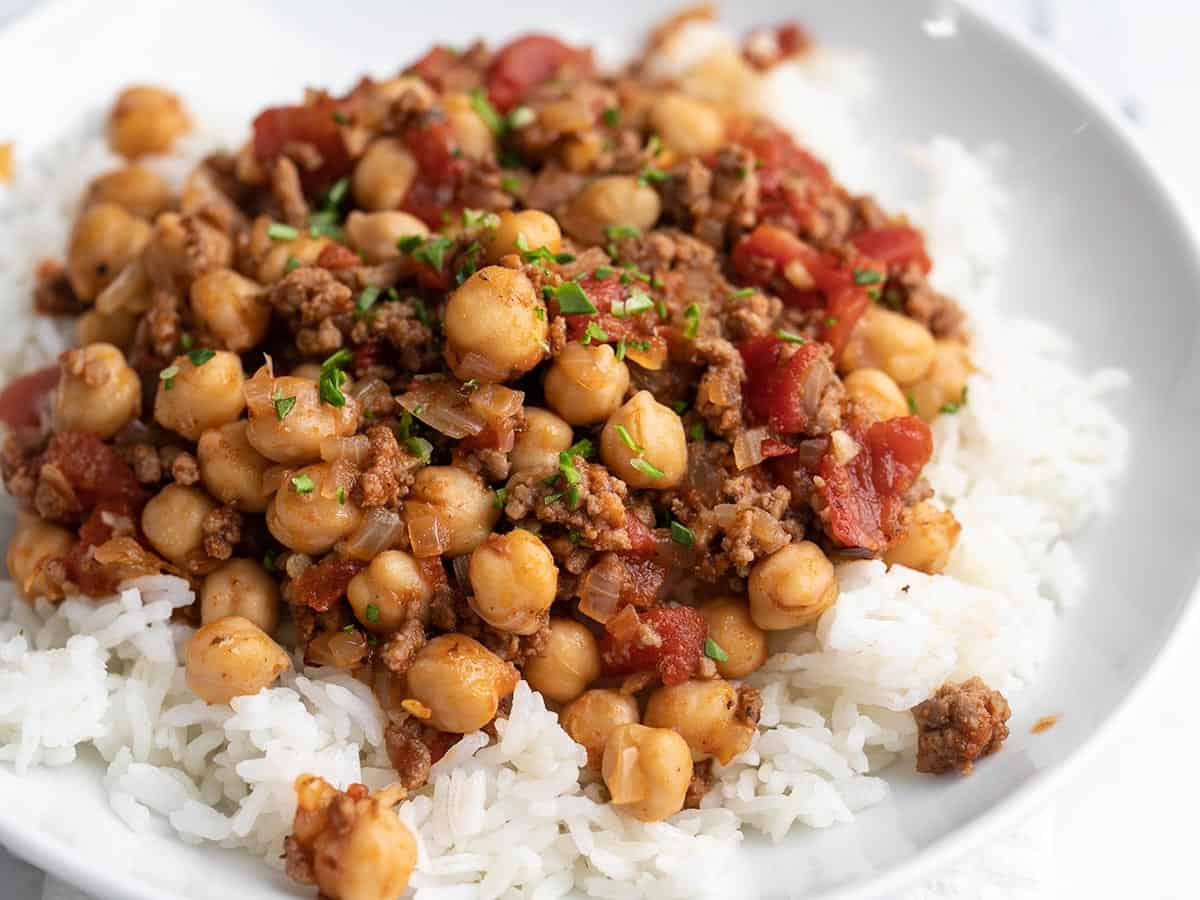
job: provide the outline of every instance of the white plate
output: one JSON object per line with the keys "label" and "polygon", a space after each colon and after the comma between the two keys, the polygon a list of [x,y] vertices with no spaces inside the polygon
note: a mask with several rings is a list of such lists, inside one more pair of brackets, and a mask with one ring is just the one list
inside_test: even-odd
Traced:
{"label": "white plate", "polygon": [[[1008,146],[1012,257],[1003,277],[1003,302],[1015,313],[1033,314],[1074,335],[1083,365],[1119,364],[1134,376],[1119,409],[1133,432],[1132,466],[1109,515],[1090,529],[1081,547],[1092,587],[1085,604],[1063,616],[1052,655],[1036,688],[1022,695],[1007,748],[968,779],[892,775],[892,800],[859,816],[854,827],[794,834],[778,847],[749,841],[745,857],[763,896],[864,896],[897,887],[936,866],[1036,804],[1111,722],[1176,628],[1197,580],[1200,471],[1194,461],[1200,410],[1197,296],[1200,276],[1195,247],[1167,192],[1120,123],[1071,76],[1001,29],[947,2],[847,0],[743,0],[726,15],[738,27],[797,15],[827,44],[864,49],[876,59],[879,87],[863,110],[881,147],[950,132],[974,146],[998,140]],[[480,33],[494,39],[525,29],[552,30],[613,47],[629,46],[665,8],[646,3],[524,3],[354,4],[293,0],[254,4],[175,2],[59,2],[0,35],[3,124],[24,147],[48,142],[105,103],[120,85],[139,79],[167,83],[189,98],[212,94],[214,79],[230,88],[219,108],[192,104],[202,116],[246,119],[268,99],[293,99],[304,84],[346,85],[361,71],[391,72],[436,39],[459,44]],[[14,852],[103,898],[268,898],[294,890],[242,854],[191,848],[165,836],[132,835],[110,812],[100,790],[98,761],[87,759],[65,770],[38,771],[21,780],[0,769],[0,840]],[[1048,712],[1064,714],[1054,730],[1030,736],[1030,722]]]}

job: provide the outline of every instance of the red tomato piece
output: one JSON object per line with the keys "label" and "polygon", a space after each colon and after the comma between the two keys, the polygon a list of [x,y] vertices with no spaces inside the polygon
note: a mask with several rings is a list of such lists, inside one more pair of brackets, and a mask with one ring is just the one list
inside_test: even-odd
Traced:
{"label": "red tomato piece", "polygon": [[926,250],[922,233],[917,229],[906,226],[889,226],[875,229],[864,230],[850,236],[849,240],[862,254],[875,260],[888,269],[902,269],[910,265],[916,265],[925,275],[931,270],[931,262]]}
{"label": "red tomato piece", "polygon": [[332,242],[323,248],[316,261],[317,266],[325,269],[336,270],[354,267],[362,264],[362,260],[356,253],[345,246],[336,242]]}
{"label": "red tomato piece", "polygon": [[736,141],[751,151],[758,161],[760,170],[790,172],[808,177],[824,188],[832,186],[833,180],[828,168],[822,161],[797,143],[788,131],[758,120],[735,137]]}
{"label": "red tomato piece", "polygon": [[459,55],[453,50],[440,44],[432,48],[422,57],[406,69],[406,72],[417,75],[436,90],[440,92],[444,87],[443,80],[448,71],[456,65]]}
{"label": "red tomato piece", "polygon": [[345,594],[350,581],[367,565],[363,562],[330,554],[318,563],[307,568],[295,582],[293,586],[294,603],[307,606],[317,612],[326,612]]}
{"label": "red tomato piece", "polygon": [[515,39],[499,50],[488,69],[486,80],[489,99],[498,110],[506,112],[515,107],[532,88],[568,71],[572,74],[587,75],[592,71],[591,50],[572,47],[552,37],[534,34]]}
{"label": "red tomato piece", "polygon": [[810,415],[806,398],[809,379],[819,374],[812,366],[825,365],[823,345],[813,341],[798,345],[771,335],[747,339],[738,346],[747,370],[747,385],[743,396],[753,415],[781,434],[803,433],[810,426]]}
{"label": "red tomato piece", "polygon": [[818,489],[828,505],[827,531],[839,545],[882,552],[897,534],[904,507],[904,496],[916,480],[932,453],[932,438],[928,425],[914,415],[875,423],[864,431],[850,428],[861,448],[859,453],[847,463],[839,463],[830,452],[820,462],[820,472],[823,482]]}
{"label": "red tomato piece", "polygon": [[630,540],[631,547],[629,553],[633,555],[645,557],[654,555],[657,550],[657,540],[653,531],[648,527],[635,515],[631,512],[627,511],[625,516],[626,530]]}
{"label": "red tomato piece", "polygon": [[641,671],[654,670],[658,672],[664,684],[677,684],[687,681],[693,674],[702,653],[708,630],[706,622],[699,612],[689,607],[659,607],[640,611],[637,615],[641,624],[658,637],[655,644],[645,644],[638,641],[642,631],[630,639],[618,640],[613,634],[606,634],[601,643],[601,654],[604,671],[609,674],[630,674]]}
{"label": "red tomato piece", "polygon": [[822,321],[820,339],[833,347],[834,357],[838,357],[848,341],[858,321],[870,306],[870,298],[865,290],[850,287],[839,291],[830,297],[826,316]]}
{"label": "red tomato piece", "polygon": [[351,164],[339,127],[334,117],[339,108],[338,102],[330,99],[324,99],[309,105],[268,108],[258,115],[253,122],[253,143],[255,158],[268,161],[284,152],[288,144],[309,144],[317,150],[322,160],[321,166],[313,170],[301,169],[300,176],[306,191],[311,193],[319,191],[349,172]]}
{"label": "red tomato piece", "polygon": [[19,376],[8,383],[0,393],[0,421],[12,428],[24,426],[37,426],[39,422],[39,414],[45,398],[57,385],[60,371],[57,365],[48,367]]}
{"label": "red tomato piece", "polygon": [[123,508],[133,510],[139,509],[146,496],[129,466],[114,448],[92,434],[80,431],[65,431],[54,435],[41,459],[42,465],[52,465],[59,469],[84,508],[89,510],[102,506],[111,509]]}
{"label": "red tomato piece", "polygon": [[639,608],[649,607],[657,602],[666,579],[667,570],[663,565],[651,560],[637,557],[631,554],[622,554],[622,560],[625,570],[625,575],[620,593],[621,604],[630,604]]}

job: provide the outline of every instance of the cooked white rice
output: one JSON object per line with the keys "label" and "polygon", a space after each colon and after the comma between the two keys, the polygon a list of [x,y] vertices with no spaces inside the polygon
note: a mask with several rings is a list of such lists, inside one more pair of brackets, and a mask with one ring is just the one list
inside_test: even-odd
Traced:
{"label": "cooked white rice", "polygon": [[[935,424],[936,454],[924,473],[964,527],[946,575],[931,576],[866,560],[839,568],[840,599],[812,631],[782,636],[766,666],[750,678],[765,699],[760,731],[750,751],[717,771],[717,785],[698,809],[657,824],[638,823],[599,801],[595,785],[579,786],[585,755],[523,682],[494,743],[481,733],[465,736],[434,768],[430,785],[398,811],[418,836],[421,856],[411,886],[422,900],[563,896],[573,890],[611,898],[731,896],[743,827],[778,839],[798,823],[815,828],[841,823],[886,796],[885,768],[914,749],[915,727],[908,710],[946,680],[978,675],[1010,696],[1035,677],[1055,622],[1055,604],[1076,601],[1084,581],[1068,540],[1101,508],[1125,460],[1126,434],[1104,406],[1105,395],[1125,382],[1119,371],[1080,375],[1069,366],[1067,341],[1042,326],[1005,319],[993,298],[993,275],[1003,258],[1002,196],[991,163],[949,139],[938,137],[916,155],[929,176],[928,200],[917,216],[926,227],[939,286],[956,296],[972,316],[979,373],[970,380],[968,405]],[[29,607],[0,584],[0,756],[17,770],[71,763],[81,745],[92,744],[109,764],[105,780],[113,810],[134,830],[165,822],[184,840],[247,848],[275,866],[294,811],[293,778],[317,772],[340,787],[356,781],[382,787],[392,777],[383,746],[383,715],[369,690],[342,672],[298,667],[272,688],[223,706],[206,706],[186,690],[180,652],[190,630],[169,622],[171,610],[195,601],[185,581],[163,575],[129,583],[118,597],[101,604],[80,598]],[[0,285],[0,372],[13,373],[46,361],[63,345],[56,326],[27,314],[34,259],[60,254],[79,193],[90,177],[115,162],[95,138],[66,143],[34,164],[21,160],[16,184],[0,197]],[[785,67],[766,85],[763,103],[785,116],[852,184],[869,188],[864,143],[856,137],[851,98],[869,87],[869,72],[845,58],[823,53],[805,69]],[[684,66],[723,40],[700,31],[662,66]]]}

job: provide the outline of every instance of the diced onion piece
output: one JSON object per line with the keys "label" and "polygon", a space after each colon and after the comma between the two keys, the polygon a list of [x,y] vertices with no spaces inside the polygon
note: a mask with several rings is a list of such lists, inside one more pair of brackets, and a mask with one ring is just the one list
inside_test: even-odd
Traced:
{"label": "diced onion piece", "polygon": [[312,639],[308,644],[305,651],[306,661],[319,666],[330,666],[342,669],[348,669],[354,667],[366,657],[369,651],[366,635],[361,631],[354,629],[349,631],[323,632]]}
{"label": "diced onion piece", "polygon": [[407,502],[405,509],[408,533],[412,552],[415,557],[422,558],[438,556],[445,552],[450,544],[450,536],[448,528],[441,521],[434,510],[427,504],[416,502]]}
{"label": "diced onion piece", "polygon": [[471,593],[471,586],[469,578],[469,572],[470,554],[464,554],[453,558],[451,565],[456,580],[460,588],[467,593]]}
{"label": "diced onion piece", "polygon": [[289,578],[294,581],[300,578],[309,567],[313,565],[313,559],[306,554],[296,553],[290,553],[287,557],[284,566],[284,570]]}
{"label": "diced onion piece", "polygon": [[455,370],[456,374],[464,375],[469,379],[477,379],[482,382],[495,383],[503,382],[509,375],[508,370],[498,366],[486,356],[472,351],[463,355],[459,364]]}
{"label": "diced onion piece", "polygon": [[688,442],[688,453],[687,485],[707,505],[711,505],[717,498],[724,480],[724,471],[714,463],[712,457],[703,444],[696,442]]}
{"label": "diced onion piece", "polygon": [[360,470],[351,462],[345,458],[334,461],[329,467],[330,477],[323,480],[319,490],[319,496],[329,500],[342,499],[349,496],[354,487]]}
{"label": "diced onion piece", "polygon": [[662,369],[667,360],[668,352],[665,342],[658,340],[650,340],[648,349],[643,350],[632,346],[627,347],[625,357],[643,368],[656,371]]}
{"label": "diced onion piece", "polygon": [[151,300],[150,282],[140,257],[130,262],[120,273],[96,298],[95,307],[98,312],[108,315],[120,311],[135,313],[142,313],[149,309]]}
{"label": "diced onion piece", "polygon": [[470,407],[455,383],[443,380],[416,383],[404,394],[397,397],[397,402],[406,410],[433,429],[453,439],[458,439],[477,434],[485,428],[486,422],[481,415]]}
{"label": "diced onion piece", "polygon": [[616,614],[625,572],[624,565],[615,554],[607,553],[582,576],[579,588],[579,611],[590,618],[603,624],[609,622]]}
{"label": "diced onion piece", "polygon": [[320,454],[323,461],[333,462],[345,459],[350,463],[361,468],[365,464],[370,454],[370,441],[367,436],[362,434],[345,437],[329,437],[322,440],[320,447]]}
{"label": "diced onion piece", "polygon": [[755,428],[744,431],[737,436],[733,443],[733,449],[735,464],[740,471],[761,463],[765,457],[763,451],[763,443],[767,435],[767,428]]}
{"label": "diced onion piece", "polygon": [[630,642],[636,640],[641,624],[640,619],[635,608],[631,605],[626,605],[610,620],[606,627],[609,632],[617,641]]}
{"label": "diced onion piece", "polygon": [[364,561],[369,561],[382,552],[393,547],[401,536],[404,529],[404,523],[396,512],[381,508],[373,508],[367,511],[358,527],[339,547],[342,555]]}
{"label": "diced onion piece", "polygon": [[259,368],[251,378],[244,382],[243,389],[249,410],[252,415],[275,415],[274,404],[272,397],[275,385],[273,370],[273,361],[267,355],[265,364]]}
{"label": "diced onion piece", "polygon": [[492,422],[502,420],[517,414],[522,408],[525,393],[497,384],[485,384],[480,386],[469,395],[469,406],[487,420]]}
{"label": "diced onion piece", "polygon": [[354,383],[349,392],[358,402],[360,409],[377,409],[385,403],[390,410],[392,401],[391,390],[386,382],[376,377],[371,376]]}

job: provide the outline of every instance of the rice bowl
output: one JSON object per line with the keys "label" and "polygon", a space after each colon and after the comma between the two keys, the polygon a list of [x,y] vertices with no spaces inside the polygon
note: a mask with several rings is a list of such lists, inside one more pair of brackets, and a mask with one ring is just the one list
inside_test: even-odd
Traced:
{"label": "rice bowl", "polygon": [[[964,537],[949,570],[956,582],[861,562],[840,567],[842,600],[815,631],[778,645],[764,675],[763,732],[748,755],[719,770],[714,802],[672,821],[678,833],[654,826],[653,840],[678,842],[678,858],[734,847],[738,820],[778,837],[795,821],[819,827],[847,820],[855,810],[881,799],[886,786],[872,774],[912,747],[914,726],[904,712],[944,680],[985,673],[988,682],[1010,692],[1033,679],[1054,619],[1054,604],[1076,600],[1083,584],[1065,538],[1095,513],[1122,464],[1124,437],[1100,399],[1123,382],[1118,372],[1080,378],[1061,362],[1064,346],[1052,332],[997,319],[986,286],[997,264],[995,207],[965,221],[938,221],[938,210],[964,210],[962,186],[992,206],[989,172],[953,141],[938,140],[926,149],[926,158],[941,179],[925,220],[935,259],[970,260],[954,291],[971,313],[982,371],[971,380],[971,402],[956,416],[938,420],[937,453],[927,472],[939,496],[964,522]],[[336,783],[386,781],[377,722],[353,681],[310,670],[251,702],[235,701],[232,715],[188,708],[168,648],[181,639],[163,627],[171,607],[187,602],[179,586],[156,583],[121,599],[122,620],[84,614],[91,606],[70,601],[20,622],[39,651],[66,644],[67,634],[79,633],[62,653],[27,654],[13,624],[6,651],[14,684],[34,685],[49,671],[59,674],[65,702],[94,706],[103,662],[135,655],[125,638],[154,621],[135,652],[164,666],[160,673],[126,671],[110,689],[109,720],[79,719],[77,732],[35,734],[36,710],[19,709],[19,725],[5,752],[20,765],[68,763],[79,740],[92,740],[108,760],[112,805],[130,824],[144,826],[153,809],[183,835],[275,854],[290,822],[290,783],[301,770],[321,772]],[[486,749],[466,739],[455,749],[456,774],[437,770],[432,797],[411,799],[401,813],[421,837],[424,857],[412,884],[419,888],[487,875],[486,887],[501,895],[509,884],[532,885],[547,870],[571,871],[578,887],[624,897],[606,878],[641,892],[694,891],[694,883],[661,850],[653,868],[619,840],[644,842],[641,826],[612,820],[565,775],[562,784],[507,782],[513,775],[580,768],[579,748],[567,741],[534,695],[520,687],[499,745]],[[476,810],[483,795],[504,818],[503,800],[538,798],[524,854],[509,871],[489,861],[498,837],[477,817],[455,815],[455,809]],[[260,726],[277,729],[288,763],[244,736]],[[162,705],[159,737],[133,727],[130,711]],[[1056,435],[1051,453],[1035,454],[1020,439],[1032,429]],[[783,797],[784,771],[804,771],[803,796]],[[215,750],[218,770],[202,773],[196,759]],[[361,759],[347,749],[356,744],[371,748]],[[151,756],[147,747],[156,739],[163,755]],[[246,782],[257,787],[241,804]],[[514,840],[510,819],[503,846]],[[112,711],[124,705],[128,722]]]}

